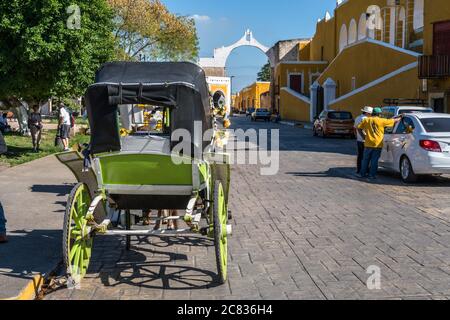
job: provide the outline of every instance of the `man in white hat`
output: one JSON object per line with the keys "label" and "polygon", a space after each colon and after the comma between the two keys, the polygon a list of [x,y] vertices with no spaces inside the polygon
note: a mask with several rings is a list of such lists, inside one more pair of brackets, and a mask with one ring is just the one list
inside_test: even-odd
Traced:
{"label": "man in white hat", "polygon": [[373,112],[373,108],[369,106],[365,106],[362,110],[362,114],[356,118],[354,126],[356,132],[357,140],[357,148],[358,152],[357,161],[357,174],[360,174],[362,166],[362,162],[364,154],[364,147],[365,137],[361,135],[361,134],[358,129],[358,127],[365,118],[372,116]]}

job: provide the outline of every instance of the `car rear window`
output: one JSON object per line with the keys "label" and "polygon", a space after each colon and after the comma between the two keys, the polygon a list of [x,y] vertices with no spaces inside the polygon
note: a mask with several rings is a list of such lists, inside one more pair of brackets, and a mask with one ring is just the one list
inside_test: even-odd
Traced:
{"label": "car rear window", "polygon": [[450,132],[450,118],[425,118],[427,119],[422,119],[420,120],[424,127],[426,131],[431,133],[442,132]]}
{"label": "car rear window", "polygon": [[419,109],[406,109],[404,110],[399,110],[399,114],[416,113],[431,113],[434,112],[430,109],[421,110]]}
{"label": "car rear window", "polygon": [[349,112],[330,112],[328,115],[329,119],[340,120],[349,120],[353,119],[352,114]]}

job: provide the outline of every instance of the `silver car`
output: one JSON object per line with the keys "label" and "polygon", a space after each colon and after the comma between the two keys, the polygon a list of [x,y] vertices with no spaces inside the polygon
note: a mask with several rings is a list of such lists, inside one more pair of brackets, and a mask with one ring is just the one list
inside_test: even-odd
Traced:
{"label": "silver car", "polygon": [[415,182],[420,175],[435,175],[450,174],[450,114],[428,113],[415,113],[405,115],[402,120],[394,127],[393,132],[385,135],[383,151],[380,160],[380,166],[400,173],[404,182]]}

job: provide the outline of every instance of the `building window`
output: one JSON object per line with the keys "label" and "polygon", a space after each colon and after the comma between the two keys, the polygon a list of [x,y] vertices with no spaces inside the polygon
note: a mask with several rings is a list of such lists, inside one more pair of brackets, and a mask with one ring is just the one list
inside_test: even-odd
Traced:
{"label": "building window", "polygon": [[345,24],[341,26],[339,41],[339,52],[341,52],[348,44],[348,37],[347,28]]}
{"label": "building window", "polygon": [[358,40],[362,40],[366,38],[367,36],[367,14],[365,13],[363,13],[360,17],[358,28]]}
{"label": "building window", "polygon": [[433,55],[444,56],[450,56],[450,21],[445,21],[447,22],[434,23],[433,42]]}
{"label": "building window", "polygon": [[301,94],[303,93],[302,86],[303,88],[303,75],[301,74],[289,74],[289,88],[294,91]]}
{"label": "building window", "polygon": [[357,32],[358,34],[356,20],[352,19],[349,26],[349,30],[348,43],[351,44],[356,42],[357,40]]}

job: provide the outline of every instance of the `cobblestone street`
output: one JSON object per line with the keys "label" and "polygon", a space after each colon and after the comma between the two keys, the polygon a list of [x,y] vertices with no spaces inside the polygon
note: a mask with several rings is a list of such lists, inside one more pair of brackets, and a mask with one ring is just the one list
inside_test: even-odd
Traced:
{"label": "cobblestone street", "polygon": [[[133,239],[131,251],[127,252],[121,238],[96,238],[89,273],[79,290],[59,289],[47,295],[47,299],[244,299],[450,299],[450,177],[428,178],[414,185],[404,185],[396,174],[382,172],[377,182],[371,183],[353,178],[355,141],[347,139],[325,139],[313,137],[310,130],[275,124],[255,123],[242,117],[237,117],[232,119],[235,128],[280,129],[281,148],[279,173],[274,176],[261,176],[259,166],[234,166],[232,170],[232,187],[230,205],[233,215],[233,236],[229,242],[229,280],[223,287],[215,283],[216,266],[213,242],[200,237]],[[381,290],[369,290],[366,283],[370,275],[366,270],[371,266],[378,266],[381,272]]]}

